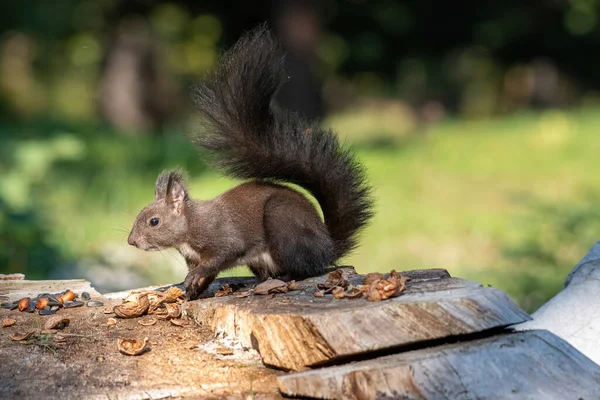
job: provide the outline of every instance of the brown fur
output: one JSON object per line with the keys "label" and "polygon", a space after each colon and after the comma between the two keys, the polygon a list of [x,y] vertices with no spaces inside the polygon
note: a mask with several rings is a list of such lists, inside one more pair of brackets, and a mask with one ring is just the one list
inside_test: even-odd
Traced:
{"label": "brown fur", "polygon": [[[199,288],[204,278],[212,279],[223,270],[245,264],[258,276],[262,278],[286,275],[301,279],[304,275],[285,267],[285,257],[280,254],[270,239],[280,235],[289,236],[290,228],[300,238],[307,233],[298,230],[306,229],[320,232],[320,236],[327,237],[327,230],[314,207],[303,195],[285,186],[264,182],[248,182],[240,185],[211,200],[205,201],[192,200],[189,196],[181,175],[176,172],[162,173],[157,182],[155,202],[144,208],[138,216],[128,239],[128,243],[144,250],[160,250],[171,247],[177,248],[186,260],[189,270],[185,283],[188,297],[195,298],[200,294]],[[168,189],[183,190],[183,204],[178,204],[174,193]],[[150,221],[154,218],[160,219],[158,226],[151,226]],[[278,232],[283,229],[289,232]]]}
{"label": "brown fur", "polygon": [[[188,298],[196,298],[219,272],[237,265],[247,265],[255,275],[261,278],[284,275],[296,280],[319,275],[356,246],[358,234],[372,216],[371,190],[362,167],[350,151],[341,147],[335,133],[272,105],[273,96],[286,78],[279,46],[267,29],[260,27],[241,39],[232,50],[223,55],[215,73],[195,88],[193,95],[202,119],[202,131],[193,136],[193,142],[206,151],[216,167],[232,177],[250,180],[212,200],[198,201],[190,199],[183,174],[178,171],[165,171],[156,180],[155,201],[139,213],[129,238],[129,243],[143,250],[156,250],[172,247],[177,248],[186,260],[189,270],[185,283]],[[324,222],[308,199],[298,192],[277,182],[296,184],[311,193],[319,203],[324,217]]]}

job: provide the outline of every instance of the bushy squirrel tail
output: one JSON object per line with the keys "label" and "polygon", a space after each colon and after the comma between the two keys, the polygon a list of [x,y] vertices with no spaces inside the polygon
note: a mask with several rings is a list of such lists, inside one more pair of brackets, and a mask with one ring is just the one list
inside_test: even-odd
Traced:
{"label": "bushy squirrel tail", "polygon": [[222,56],[219,66],[211,77],[194,87],[192,95],[202,117],[202,130],[194,135],[193,142],[208,151],[215,166],[233,178],[281,181],[296,184],[308,190],[318,201],[323,212],[325,223],[334,242],[335,261],[345,255],[356,246],[358,233],[372,217],[372,206],[371,187],[367,184],[364,169],[355,159],[349,150],[342,148],[335,134],[330,130],[322,130],[316,122],[305,121],[295,113],[280,110],[271,104],[274,95],[280,86],[287,79],[283,66],[283,54],[277,42],[265,26],[260,26],[240,39],[236,45]]}

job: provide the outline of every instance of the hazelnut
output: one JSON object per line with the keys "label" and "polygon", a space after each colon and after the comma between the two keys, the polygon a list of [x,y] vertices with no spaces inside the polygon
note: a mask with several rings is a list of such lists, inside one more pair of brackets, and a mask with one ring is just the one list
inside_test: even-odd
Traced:
{"label": "hazelnut", "polygon": [[49,300],[48,298],[41,298],[37,301],[36,308],[36,309],[41,310],[45,308],[48,304]]}
{"label": "hazelnut", "polygon": [[19,311],[23,311],[27,309],[28,308],[30,303],[30,299],[28,298],[24,298],[20,300],[18,304],[18,309]]}

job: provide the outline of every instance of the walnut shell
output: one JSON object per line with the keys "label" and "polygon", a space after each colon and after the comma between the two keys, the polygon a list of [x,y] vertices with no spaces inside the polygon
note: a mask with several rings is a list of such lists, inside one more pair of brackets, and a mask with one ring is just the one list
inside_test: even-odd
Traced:
{"label": "walnut shell", "polygon": [[365,286],[369,286],[376,281],[380,280],[385,279],[384,275],[376,272],[377,273],[370,273],[366,275],[363,281],[363,285]]}
{"label": "walnut shell", "polygon": [[262,295],[266,295],[272,293],[285,293],[288,291],[288,287],[286,283],[280,280],[276,279],[269,279],[256,286],[253,294]]}
{"label": "walnut shell", "polygon": [[183,291],[177,287],[175,286],[171,286],[164,294],[164,302],[167,303],[173,303],[177,301],[177,299],[183,295]]}
{"label": "walnut shell", "polygon": [[44,330],[57,329],[61,329],[69,325],[70,321],[70,319],[59,315],[55,315],[55,316],[50,317],[45,323],[43,328]]}
{"label": "walnut shell", "polygon": [[134,339],[117,339],[117,346],[120,352],[126,355],[135,356],[143,353],[147,346],[149,338],[144,338],[143,341],[138,340]]}
{"label": "walnut shell", "polygon": [[349,280],[348,274],[345,270],[339,269],[329,273],[327,278],[325,282],[317,284],[317,289],[324,290],[324,295],[332,292],[334,288],[339,287],[346,289],[349,284],[348,278]]}
{"label": "walnut shell", "polygon": [[134,318],[143,315],[148,311],[149,307],[149,302],[147,294],[137,293],[133,293],[126,298],[124,303],[113,308],[115,315],[121,318]]}
{"label": "walnut shell", "polygon": [[165,304],[164,305],[166,309],[166,314],[157,314],[158,318],[161,319],[168,320],[177,318],[181,316],[181,308],[176,304],[167,304],[169,303]]}
{"label": "walnut shell", "polygon": [[157,320],[155,318],[149,317],[151,318],[139,320],[138,323],[143,326],[150,326],[156,324]]}
{"label": "walnut shell", "polygon": [[173,325],[182,327],[186,326],[190,324],[190,322],[189,320],[179,319],[171,319],[170,322]]}
{"label": "walnut shell", "polygon": [[11,336],[11,340],[16,341],[20,341],[25,340],[32,336],[34,333],[34,331],[28,331],[30,332],[22,333],[16,333]]}

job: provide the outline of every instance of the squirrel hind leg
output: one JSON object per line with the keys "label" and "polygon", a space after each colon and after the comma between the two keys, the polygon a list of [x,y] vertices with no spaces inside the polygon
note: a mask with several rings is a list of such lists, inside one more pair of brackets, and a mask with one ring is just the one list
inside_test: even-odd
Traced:
{"label": "squirrel hind leg", "polygon": [[280,276],[283,272],[281,268],[276,264],[272,257],[268,252],[264,252],[259,255],[260,256],[251,261],[247,262],[247,265],[250,270],[257,278],[261,280],[265,280],[270,277],[273,278]]}
{"label": "squirrel hind leg", "polygon": [[302,204],[290,204],[285,198],[278,201],[269,201],[266,206],[265,215],[265,224],[266,240],[269,252],[272,258],[281,271],[280,275],[299,280],[324,274],[326,270],[334,261],[334,245],[327,228],[321,220],[318,214],[311,204],[306,200],[306,205]]}

